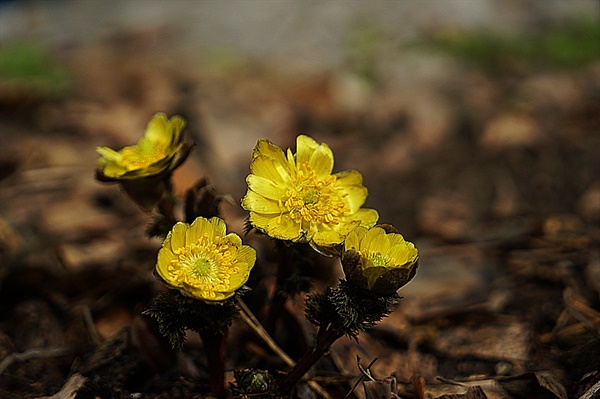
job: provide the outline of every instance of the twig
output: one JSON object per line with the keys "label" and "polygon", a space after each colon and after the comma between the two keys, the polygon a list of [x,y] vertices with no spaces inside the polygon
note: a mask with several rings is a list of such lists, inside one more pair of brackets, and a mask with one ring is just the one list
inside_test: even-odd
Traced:
{"label": "twig", "polygon": [[372,375],[370,369],[374,363],[379,359],[376,357],[372,360],[366,368],[363,368],[361,364],[360,363],[361,358],[357,355],[357,366],[359,370],[363,376],[369,378],[369,380],[374,381],[376,381],[375,380]]}
{"label": "twig", "polygon": [[589,389],[581,396],[580,395],[579,399],[591,399],[595,397],[598,392],[600,392],[600,381],[599,381],[595,384]]}
{"label": "twig", "polygon": [[51,348],[33,348],[20,353],[14,353],[10,354],[3,359],[0,363],[0,375],[13,363],[16,361],[24,362],[32,359],[43,358],[48,358],[64,356],[68,354],[69,350],[66,348],[56,347]]}
{"label": "twig", "polygon": [[296,363],[277,345],[243,301],[239,298],[238,302],[241,312],[240,312],[242,319],[261,340],[282,360],[288,367],[293,367]]}
{"label": "twig", "polygon": [[444,383],[458,386],[466,388],[468,388],[468,385],[465,384],[457,381],[445,378],[446,377],[437,376],[436,379]]}
{"label": "twig", "polygon": [[[274,352],[288,367],[292,367],[296,364],[277,344],[262,326],[258,320],[244,302],[243,300],[239,299],[238,304],[242,321]],[[307,383],[312,390],[324,399],[333,399],[316,381],[308,380]]]}
{"label": "twig", "polygon": [[596,311],[586,306],[586,304],[576,298],[572,288],[566,288],[563,292],[563,299],[566,306],[566,310],[577,320],[582,324],[600,341],[600,332],[595,325],[600,319],[600,314]]}
{"label": "twig", "polygon": [[378,359],[376,356],[369,364],[366,368],[366,369],[361,366],[360,361],[361,359],[359,355],[357,355],[357,366],[361,373],[361,375],[356,382],[352,388],[347,394],[344,398],[345,399],[349,398],[349,397],[363,380],[365,376],[371,380],[371,381],[375,381],[371,374],[370,369],[370,368]]}
{"label": "twig", "polygon": [[80,307],[86,326],[93,341],[96,346],[100,345],[104,341],[95,326],[91,312],[89,306],[85,305],[81,305]]}

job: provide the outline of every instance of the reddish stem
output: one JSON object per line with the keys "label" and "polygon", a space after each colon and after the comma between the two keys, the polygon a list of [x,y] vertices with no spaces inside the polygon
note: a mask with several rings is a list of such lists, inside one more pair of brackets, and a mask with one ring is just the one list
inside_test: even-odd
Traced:
{"label": "reddish stem", "polygon": [[205,331],[200,333],[203,343],[208,365],[210,379],[209,384],[211,392],[220,398],[225,398],[227,395],[227,390],[225,386],[225,378],[224,380],[225,368],[226,338],[226,332],[224,333],[219,332],[215,333]]}
{"label": "reddish stem", "polygon": [[336,340],[344,334],[336,331],[330,328],[324,328],[320,327],[318,333],[316,343],[313,347],[309,348],[306,353],[302,356],[296,364],[279,382],[279,389],[281,394],[288,397],[296,384],[324,354]]}

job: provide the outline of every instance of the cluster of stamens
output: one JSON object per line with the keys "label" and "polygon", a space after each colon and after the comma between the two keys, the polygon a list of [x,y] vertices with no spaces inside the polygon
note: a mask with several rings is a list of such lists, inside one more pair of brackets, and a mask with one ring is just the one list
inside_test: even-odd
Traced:
{"label": "cluster of stamens", "polygon": [[231,250],[231,244],[221,237],[210,238],[206,232],[197,242],[175,250],[173,251],[179,258],[171,261],[168,270],[175,276],[177,280],[192,287],[202,289],[204,293],[211,297],[216,297],[216,292],[224,292],[230,289],[230,276],[239,272],[239,268],[234,266],[235,260]]}
{"label": "cluster of stamens", "polygon": [[128,169],[133,170],[147,167],[164,158],[167,154],[168,144],[155,144],[155,145],[150,152],[144,152],[140,149],[136,147],[132,147],[128,152],[128,148],[122,149],[122,154],[125,160]]}
{"label": "cluster of stamens", "polygon": [[308,222],[318,222],[330,224],[339,224],[342,218],[348,214],[348,209],[343,199],[347,194],[342,192],[338,186],[336,176],[330,175],[323,179],[320,179],[315,172],[309,167],[306,161],[296,169],[296,173],[291,182],[291,188],[285,192],[287,199],[279,201],[281,207],[286,209],[290,218],[297,223]]}
{"label": "cluster of stamens", "polygon": [[384,255],[379,252],[365,251],[359,251],[359,254],[364,257],[368,259],[373,266],[386,266],[392,263],[392,259],[388,256]]}

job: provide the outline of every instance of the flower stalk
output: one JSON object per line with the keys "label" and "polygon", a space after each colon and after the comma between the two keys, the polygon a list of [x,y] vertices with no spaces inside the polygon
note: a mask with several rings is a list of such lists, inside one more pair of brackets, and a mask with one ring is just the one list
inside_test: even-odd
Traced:
{"label": "flower stalk", "polygon": [[337,339],[338,339],[345,334],[336,330],[333,326],[329,325],[329,326],[319,328],[316,339],[316,343],[302,356],[296,364],[279,382],[279,390],[282,395],[289,396],[297,383],[325,353]]}
{"label": "flower stalk", "polygon": [[203,342],[205,352],[209,371],[209,388],[212,393],[219,398],[225,398],[227,395],[227,391],[224,378],[225,372],[225,362],[227,335],[227,330],[214,332],[215,331],[201,330],[199,333]]}

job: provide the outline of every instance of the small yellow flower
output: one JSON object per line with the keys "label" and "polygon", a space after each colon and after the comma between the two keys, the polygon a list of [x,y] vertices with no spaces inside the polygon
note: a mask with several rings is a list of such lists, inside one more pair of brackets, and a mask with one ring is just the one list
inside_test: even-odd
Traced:
{"label": "small yellow flower", "polygon": [[418,251],[414,244],[405,240],[402,235],[395,232],[388,232],[380,227],[367,228],[359,227],[347,235],[344,245],[345,250],[341,260],[347,280],[354,285],[388,295],[393,293],[413,278],[418,266]]}
{"label": "small yellow flower", "polygon": [[136,145],[125,147],[118,151],[105,147],[98,147],[97,152],[102,156],[98,161],[103,177],[108,180],[133,180],[155,176],[167,171],[171,171],[182,163],[181,157],[185,158],[189,149],[181,142],[183,129],[186,123],[180,116],[175,116],[168,120],[164,113],[157,113],[148,123],[144,137],[140,139]]}
{"label": "small yellow flower", "polygon": [[367,196],[367,190],[362,184],[362,174],[353,170],[332,174],[334,159],[331,149],[325,144],[319,144],[308,136],[301,135],[297,137],[295,156],[288,148],[286,157],[282,149],[265,139],[260,139],[254,149],[253,156],[250,166],[251,174],[247,176],[248,192],[242,200],[242,207],[250,213],[249,218],[252,225],[274,238],[296,242],[308,242],[317,247],[326,247],[340,244],[348,233],[358,226],[372,227],[377,221],[379,215],[375,210],[361,208]]}
{"label": "small yellow flower", "polygon": [[226,224],[222,219],[215,217],[208,219],[199,217],[190,225],[186,223],[178,222],[168,234],[158,254],[156,269],[161,278],[170,286],[177,289],[186,296],[209,301],[221,301],[231,297],[247,280],[256,259],[256,252],[252,247],[242,244],[241,238],[235,233],[226,234]]}

